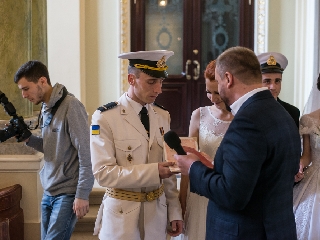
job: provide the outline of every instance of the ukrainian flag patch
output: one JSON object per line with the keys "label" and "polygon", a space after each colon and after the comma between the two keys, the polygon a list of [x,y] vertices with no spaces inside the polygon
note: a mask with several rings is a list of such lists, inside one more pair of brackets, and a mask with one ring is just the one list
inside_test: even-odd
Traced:
{"label": "ukrainian flag patch", "polygon": [[98,125],[91,125],[91,134],[94,135],[99,135],[100,133],[100,126]]}

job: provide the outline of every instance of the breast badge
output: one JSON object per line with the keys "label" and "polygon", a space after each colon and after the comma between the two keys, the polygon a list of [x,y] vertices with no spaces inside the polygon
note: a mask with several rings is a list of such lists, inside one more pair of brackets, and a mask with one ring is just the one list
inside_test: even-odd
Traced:
{"label": "breast badge", "polygon": [[160,131],[160,133],[163,137],[164,133],[163,127],[160,127],[159,129]]}
{"label": "breast badge", "polygon": [[131,154],[128,154],[127,159],[130,163],[131,163],[132,159],[133,161],[133,156],[132,158]]}

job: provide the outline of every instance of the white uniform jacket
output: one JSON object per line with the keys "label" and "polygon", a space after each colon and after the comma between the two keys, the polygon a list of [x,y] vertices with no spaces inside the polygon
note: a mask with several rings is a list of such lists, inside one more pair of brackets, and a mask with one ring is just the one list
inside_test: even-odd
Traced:
{"label": "white uniform jacket", "polygon": [[[170,222],[174,220],[182,220],[181,207],[178,198],[178,194],[175,175],[163,180],[159,179],[158,162],[164,161],[163,156],[163,134],[169,130],[170,122],[170,116],[168,112],[152,104],[148,106],[148,112],[150,124],[150,140],[138,116],[126,98],[126,93],[119,98],[117,106],[103,112],[96,110],[92,117],[92,126],[98,125],[100,130],[90,137],[92,166],[95,178],[99,184],[104,187],[115,188],[137,192],[149,192],[157,189],[164,183],[164,193],[156,200],[149,202],[137,202],[117,199],[105,196],[98,215],[95,232],[99,232],[99,239],[129,239],[136,240],[140,239],[139,224],[144,226],[145,239],[157,240],[166,239],[166,229],[168,220]],[[101,218],[102,209],[103,213]]]}

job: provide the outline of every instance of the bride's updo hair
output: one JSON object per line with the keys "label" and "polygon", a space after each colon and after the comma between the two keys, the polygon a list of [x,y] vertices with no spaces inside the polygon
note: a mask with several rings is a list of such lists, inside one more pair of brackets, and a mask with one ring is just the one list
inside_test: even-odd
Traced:
{"label": "bride's updo hair", "polygon": [[209,63],[206,68],[204,72],[204,75],[205,79],[209,79],[210,81],[214,81],[215,79],[215,74],[216,60],[214,60],[210,62]]}
{"label": "bride's updo hair", "polygon": [[317,87],[320,92],[320,72],[317,80]]}

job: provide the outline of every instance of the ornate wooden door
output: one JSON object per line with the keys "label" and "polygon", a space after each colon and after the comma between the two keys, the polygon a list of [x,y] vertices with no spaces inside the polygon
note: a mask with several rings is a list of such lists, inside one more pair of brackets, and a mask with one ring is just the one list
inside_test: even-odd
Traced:
{"label": "ornate wooden door", "polygon": [[181,136],[188,136],[188,131],[189,123],[192,111],[201,106],[212,105],[205,95],[205,82],[203,74],[207,64],[227,48],[234,46],[244,46],[253,49],[254,10],[253,1],[235,0],[131,0],[131,51],[151,50],[162,49],[174,51],[175,54],[167,61],[169,77],[163,83],[162,94],[159,95],[156,102],[162,105],[170,112],[171,118],[171,129],[177,132]]}

